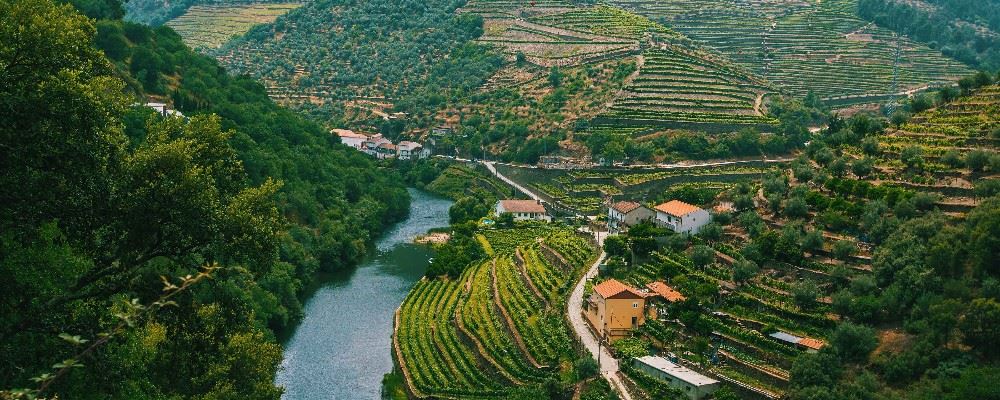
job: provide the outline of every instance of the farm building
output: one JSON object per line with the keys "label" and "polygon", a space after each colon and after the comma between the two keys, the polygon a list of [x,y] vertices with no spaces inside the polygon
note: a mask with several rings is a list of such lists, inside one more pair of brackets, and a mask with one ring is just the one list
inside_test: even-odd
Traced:
{"label": "farm building", "polygon": [[814,353],[824,347],[826,343],[818,339],[797,336],[784,332],[779,331],[770,334],[769,336],[775,339],[795,346],[807,351],[807,352]]}
{"label": "farm building", "polygon": [[652,356],[646,356],[633,359],[633,367],[645,373],[668,383],[672,386],[678,388],[692,400],[699,400],[715,392],[720,386],[720,382],[705,376],[685,367],[676,364],[662,357]]}
{"label": "farm building", "polygon": [[679,233],[687,233],[694,234],[698,233],[701,228],[711,222],[711,215],[705,210],[693,205],[677,200],[673,200],[656,206],[656,219],[659,224]]}
{"label": "farm building", "polygon": [[609,279],[593,287],[593,292],[586,302],[586,309],[585,314],[592,328],[601,336],[612,342],[628,337],[630,330],[637,328],[645,322],[645,295],[634,288],[614,279]]}
{"label": "farm building", "polygon": [[551,221],[551,219],[542,203],[536,200],[500,200],[495,204],[494,211],[497,216],[505,214],[511,214],[515,221],[528,220],[534,220]]}
{"label": "farm building", "polygon": [[647,284],[643,293],[646,299],[649,318],[655,319],[666,315],[666,308],[667,304],[683,301],[687,298],[684,295],[665,283],[660,281],[656,281]]}
{"label": "farm building", "polygon": [[621,201],[612,205],[608,210],[608,223],[609,229],[616,231],[626,229],[639,223],[654,220],[656,216],[655,212],[639,203],[627,201]]}

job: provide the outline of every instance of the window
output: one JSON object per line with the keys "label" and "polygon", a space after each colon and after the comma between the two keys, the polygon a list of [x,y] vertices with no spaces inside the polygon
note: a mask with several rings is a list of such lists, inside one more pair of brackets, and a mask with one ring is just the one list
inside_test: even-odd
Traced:
{"label": "window", "polygon": [[633,317],[635,316],[631,317],[631,324],[633,327],[637,327],[637,317]]}
{"label": "window", "polygon": [[638,308],[638,303],[636,302],[634,302],[632,306],[634,307],[632,308]]}

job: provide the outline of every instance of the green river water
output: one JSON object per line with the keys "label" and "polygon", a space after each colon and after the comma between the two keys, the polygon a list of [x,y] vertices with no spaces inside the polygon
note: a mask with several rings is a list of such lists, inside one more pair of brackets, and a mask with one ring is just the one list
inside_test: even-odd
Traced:
{"label": "green river water", "polygon": [[415,282],[421,278],[431,256],[429,248],[412,244],[413,238],[429,229],[448,225],[448,209],[453,202],[410,188],[411,200],[410,217],[396,225],[377,241],[375,252],[356,268],[335,276],[318,289],[306,303],[304,319],[285,345],[284,359],[275,383],[285,388],[284,400],[336,399],[380,399],[382,375],[392,371],[391,340],[394,312]]}

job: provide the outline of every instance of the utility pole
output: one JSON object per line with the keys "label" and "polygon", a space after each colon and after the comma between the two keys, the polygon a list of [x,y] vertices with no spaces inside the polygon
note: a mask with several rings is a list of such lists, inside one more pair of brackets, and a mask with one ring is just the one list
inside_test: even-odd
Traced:
{"label": "utility pole", "polygon": [[893,76],[890,88],[890,99],[886,109],[887,115],[891,117],[896,110],[897,104],[898,81],[899,75],[899,63],[901,52],[901,45],[898,34],[894,33],[895,43],[896,41],[893,69]]}

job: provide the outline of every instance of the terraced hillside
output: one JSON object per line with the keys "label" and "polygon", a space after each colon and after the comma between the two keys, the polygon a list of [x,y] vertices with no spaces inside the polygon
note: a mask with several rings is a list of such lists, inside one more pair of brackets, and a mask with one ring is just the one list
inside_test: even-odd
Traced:
{"label": "terraced hillside", "polygon": [[983,88],[968,96],[963,97],[939,107],[916,115],[899,129],[890,129],[887,135],[880,137],[880,150],[897,155],[905,148],[911,146],[920,146],[927,156],[938,159],[951,149],[963,153],[977,149],[985,149],[995,152],[1000,148],[1000,137],[992,136],[1000,127],[1000,86],[995,85]]}
{"label": "terraced hillside", "polygon": [[968,68],[922,45],[904,38],[895,38],[893,33],[858,18],[854,13],[854,0],[794,1],[760,0],[615,0],[611,3],[661,22],[697,41],[722,53],[741,65],[754,71],[795,95],[802,96],[811,91],[826,99],[844,104],[868,102],[894,92],[900,92],[953,81],[971,72]]}
{"label": "terraced hillside", "polygon": [[[537,7],[533,12],[542,14],[527,18],[509,18],[502,12],[499,18],[487,19],[484,35],[476,41],[497,45],[507,53],[523,55],[527,61],[543,67],[577,65],[604,59],[633,55],[638,53],[642,44],[641,40],[648,35],[675,35],[667,29],[648,20],[612,7],[601,6],[590,8],[546,8],[543,14]],[[500,7],[481,9],[482,3],[475,2],[465,12],[482,12],[484,16],[492,16]]]}
{"label": "terraced hillside", "polygon": [[644,61],[638,75],[615,102],[608,112],[598,119],[599,124],[654,126],[699,127],[706,125],[733,127],[745,124],[766,125],[776,123],[775,119],[766,115],[763,98],[769,91],[769,84],[739,67],[706,53],[682,46],[664,43],[658,48],[650,49],[643,54]]}
{"label": "terraced hillside", "polygon": [[763,163],[759,160],[737,164],[652,170],[630,170],[616,169],[580,171],[574,170],[550,170],[498,165],[498,170],[506,176],[534,189],[552,203],[572,211],[595,216],[607,199],[641,201],[651,203],[670,198],[679,198],[694,204],[706,204],[714,199],[715,195],[739,182],[750,182],[758,179],[765,173],[777,170],[782,163]]}
{"label": "terraced hillside", "polygon": [[172,28],[183,37],[186,44],[195,49],[213,49],[219,47],[236,36],[242,35],[256,25],[270,23],[282,15],[301,6],[301,3],[263,3],[261,4],[204,5],[193,6],[178,18],[169,21],[165,24]]}
{"label": "terraced hillside", "polygon": [[611,6],[575,7],[562,3],[548,3],[531,7],[508,2],[474,1],[461,11],[478,13],[487,18],[485,33],[480,42],[498,45],[507,53],[543,67],[586,64],[609,58],[636,56],[638,72],[632,76],[628,85],[618,93],[595,122],[599,125],[616,127],[635,126],[716,128],[731,129],[749,125],[765,126],[774,123],[774,119],[767,116],[764,95],[778,91],[764,80],[753,75],[750,71],[695,45],[687,38],[647,18]]}
{"label": "terraced hillside", "polygon": [[569,289],[584,266],[593,261],[597,253],[590,241],[564,228],[540,226],[512,229],[483,230],[477,237],[490,259],[471,266],[456,280],[424,279],[415,286],[401,306],[397,315],[394,343],[397,357],[411,390],[419,397],[433,396],[439,398],[499,398],[519,386],[540,384],[570,371],[568,365],[576,356],[570,330],[561,313]]}

